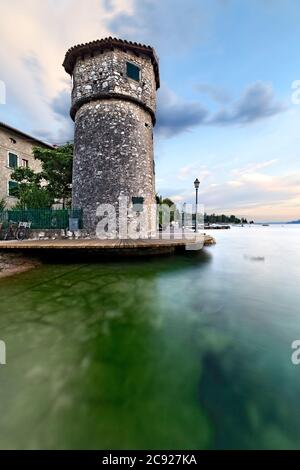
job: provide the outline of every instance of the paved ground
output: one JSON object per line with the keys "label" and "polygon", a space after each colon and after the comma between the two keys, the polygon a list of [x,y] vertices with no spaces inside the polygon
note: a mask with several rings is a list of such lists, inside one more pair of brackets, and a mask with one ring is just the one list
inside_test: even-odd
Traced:
{"label": "paved ground", "polygon": [[43,250],[52,251],[63,250],[82,251],[86,250],[90,252],[97,251],[112,251],[116,252],[137,253],[145,252],[154,254],[168,252],[181,251],[187,249],[191,249],[195,250],[200,249],[205,245],[209,245],[214,242],[213,238],[208,235],[203,236],[198,235],[197,240],[194,236],[188,239],[139,239],[135,240],[129,239],[124,240],[114,239],[107,239],[103,240],[97,239],[78,239],[32,240],[16,241],[18,240],[4,241],[0,241],[0,250],[15,251],[38,251]]}

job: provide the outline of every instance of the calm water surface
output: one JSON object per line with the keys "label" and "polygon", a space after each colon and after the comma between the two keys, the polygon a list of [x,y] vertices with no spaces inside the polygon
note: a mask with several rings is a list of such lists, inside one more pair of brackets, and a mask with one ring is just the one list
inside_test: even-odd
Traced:
{"label": "calm water surface", "polygon": [[0,281],[0,338],[7,343],[7,366],[0,366],[0,448],[7,448],[169,449],[184,448],[300,448],[300,367],[291,363],[291,342],[300,337],[300,227],[291,226],[233,228],[228,231],[216,231],[217,245],[205,249],[201,254],[134,262],[107,262],[102,264],[44,265],[34,271]]}

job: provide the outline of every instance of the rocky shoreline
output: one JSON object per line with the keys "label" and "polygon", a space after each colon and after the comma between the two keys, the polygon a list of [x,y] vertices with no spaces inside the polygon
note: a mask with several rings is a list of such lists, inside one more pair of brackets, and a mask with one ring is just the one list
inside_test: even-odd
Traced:
{"label": "rocky shoreline", "polygon": [[28,271],[36,267],[42,263],[36,259],[30,258],[25,256],[21,253],[6,253],[0,252],[0,279],[10,276]]}

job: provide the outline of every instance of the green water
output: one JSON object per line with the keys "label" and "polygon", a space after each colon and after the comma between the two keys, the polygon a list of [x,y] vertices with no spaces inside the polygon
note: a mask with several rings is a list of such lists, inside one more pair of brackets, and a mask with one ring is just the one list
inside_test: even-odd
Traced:
{"label": "green water", "polygon": [[300,338],[300,227],[247,227],[215,232],[218,244],[198,254],[133,262],[106,262],[102,264],[44,265],[36,270],[0,281],[0,338],[6,342],[8,364],[0,367],[0,448],[115,449],[300,448],[300,367],[291,363],[291,341]]}

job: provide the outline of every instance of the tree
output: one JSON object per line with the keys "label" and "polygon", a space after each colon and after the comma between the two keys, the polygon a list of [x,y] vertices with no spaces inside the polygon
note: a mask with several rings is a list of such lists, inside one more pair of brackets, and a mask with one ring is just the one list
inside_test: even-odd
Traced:
{"label": "tree", "polygon": [[4,211],[6,207],[6,203],[4,198],[0,199],[0,212],[3,212]]}
{"label": "tree", "polygon": [[206,212],[204,215],[204,222],[208,224],[212,223],[227,223],[236,224],[247,223],[247,219],[243,218],[242,220],[233,215],[228,216],[224,214],[220,215],[217,215],[214,213],[210,215],[209,216]]}
{"label": "tree", "polygon": [[18,186],[12,190],[12,194],[19,199],[15,207],[21,209],[36,208],[50,208],[56,200],[61,200],[65,209],[66,203],[70,201],[71,195],[72,170],[73,158],[73,144],[68,144],[52,149],[46,149],[38,147],[34,147],[33,151],[35,159],[40,160],[42,167],[42,171],[38,173],[34,173],[32,169],[19,167],[11,174],[11,179],[17,182]]}
{"label": "tree", "polygon": [[40,173],[34,173],[32,169],[20,167],[15,169],[11,176],[12,180],[16,181],[18,184],[12,191],[12,195],[18,198],[18,201],[15,206],[16,209],[35,209],[50,208],[53,203],[53,198],[46,185],[43,185],[43,179]]}
{"label": "tree", "polygon": [[71,196],[72,170],[74,145],[70,143],[64,145],[53,149],[47,149],[38,147],[34,147],[33,151],[35,159],[40,160],[42,164],[42,171],[40,174],[41,178],[45,180],[47,184],[47,190],[53,200],[57,199],[62,201],[63,209],[70,200]]}
{"label": "tree", "polygon": [[[174,202],[170,199],[168,198],[164,198],[160,195],[156,194],[156,204],[160,206],[168,206],[169,208],[174,209],[170,211],[170,222],[173,222],[176,218],[178,221],[179,215],[179,213]],[[159,224],[162,225],[163,219],[163,212],[165,212],[162,207],[158,208],[159,220]]]}
{"label": "tree", "polygon": [[163,202],[162,203],[163,199],[162,196],[157,193],[156,194],[155,196],[156,200],[156,204],[162,204]]}
{"label": "tree", "polygon": [[175,205],[175,204],[172,200],[168,198],[164,198],[160,195],[157,192],[156,194],[156,203],[159,204],[165,204],[169,206],[170,207],[174,207]]}
{"label": "tree", "polygon": [[20,192],[19,200],[14,207],[16,209],[41,209],[50,208],[53,203],[48,192],[45,188],[40,188],[34,185],[26,185]]}
{"label": "tree", "polygon": [[168,205],[169,207],[173,207],[175,206],[174,202],[170,199],[168,198],[164,198],[162,202],[164,204]]}

